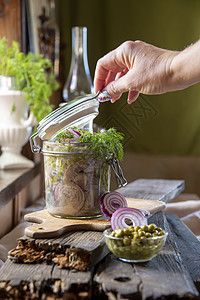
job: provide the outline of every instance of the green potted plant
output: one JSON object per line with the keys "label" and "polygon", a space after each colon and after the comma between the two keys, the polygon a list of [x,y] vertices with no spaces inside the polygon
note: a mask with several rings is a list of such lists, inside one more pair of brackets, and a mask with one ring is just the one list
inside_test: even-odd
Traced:
{"label": "green potted plant", "polygon": [[53,73],[52,65],[50,60],[46,59],[41,55],[30,53],[26,54],[19,51],[19,44],[15,41],[9,46],[6,39],[2,38],[0,41],[0,112],[1,116],[0,121],[0,142],[2,154],[0,158],[0,169],[12,168],[31,167],[34,163],[21,155],[21,148],[28,140],[34,126],[43,118],[52,111],[53,107],[50,103],[49,99],[53,91],[58,88],[58,84]]}
{"label": "green potted plant", "polygon": [[[50,104],[49,99],[53,91],[58,88],[58,84],[53,73],[52,64],[50,60],[45,58],[41,55],[30,53],[26,54],[20,51],[19,47],[19,43],[13,41],[9,47],[7,40],[4,38],[0,38],[0,76],[5,76],[14,77],[16,81],[16,88],[25,94],[26,100],[29,105],[29,109],[33,114],[37,121],[38,122],[44,117],[51,112],[53,107]],[[11,109],[15,109],[14,107]]]}

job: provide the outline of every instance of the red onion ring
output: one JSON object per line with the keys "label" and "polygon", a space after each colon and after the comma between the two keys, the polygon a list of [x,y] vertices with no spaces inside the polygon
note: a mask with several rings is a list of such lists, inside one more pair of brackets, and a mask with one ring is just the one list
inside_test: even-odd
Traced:
{"label": "red onion ring", "polygon": [[[129,228],[131,224],[133,226],[138,226],[147,225],[147,219],[141,211],[141,210],[133,208],[129,208],[128,207],[124,208],[120,208],[116,210],[113,214],[111,218],[111,224],[112,230]],[[131,223],[129,226],[126,221],[130,221]]]}
{"label": "red onion ring", "polygon": [[107,217],[111,217],[114,212],[118,209],[123,207],[127,207],[127,205],[128,205],[126,200],[125,197],[118,192],[114,191],[110,192],[106,192],[100,199],[100,207],[102,211]]}

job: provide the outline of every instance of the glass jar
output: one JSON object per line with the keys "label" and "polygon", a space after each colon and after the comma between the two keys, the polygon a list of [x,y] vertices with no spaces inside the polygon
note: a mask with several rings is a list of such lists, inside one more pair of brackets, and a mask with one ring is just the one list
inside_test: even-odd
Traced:
{"label": "glass jar", "polygon": [[[36,131],[30,138],[31,149],[33,153],[41,153],[44,155],[45,179],[45,187],[46,207],[49,213],[55,216],[66,218],[92,218],[101,216],[102,214],[100,207],[100,197],[106,192],[110,190],[110,168],[114,172],[118,187],[125,186],[127,182],[124,176],[115,153],[106,154],[99,159],[98,155],[90,150],[90,145],[82,142],[61,143],[55,142],[57,135],[66,129],[74,126],[89,132],[93,134],[93,120],[98,114],[99,103],[98,99],[99,93],[95,95],[90,95],[78,98],[61,106],[41,120],[37,126]],[[43,149],[38,143],[38,139],[43,141]]]}
{"label": "glass jar", "polygon": [[45,189],[46,207],[49,213],[57,217],[72,218],[92,218],[101,216],[102,215],[99,198],[110,189],[110,166],[108,162],[113,155],[107,156],[103,159],[98,158],[96,154],[90,152],[88,145],[81,143],[76,143],[66,144],[44,141],[42,152],[44,156],[45,180]]}

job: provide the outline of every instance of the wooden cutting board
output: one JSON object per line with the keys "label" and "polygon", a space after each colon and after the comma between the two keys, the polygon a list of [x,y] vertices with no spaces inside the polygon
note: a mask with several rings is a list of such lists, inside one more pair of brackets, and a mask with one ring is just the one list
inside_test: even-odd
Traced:
{"label": "wooden cutting board", "polygon": [[126,198],[128,205],[128,207],[140,209],[144,209],[149,211],[152,214],[165,208],[166,206],[166,204],[164,202],[156,200],[144,199]]}
{"label": "wooden cutting board", "polygon": [[[110,227],[110,219],[104,217],[92,219],[83,219],[85,220],[77,219],[70,219],[58,218],[50,215],[46,209],[38,211],[28,214],[24,216],[25,221],[36,223],[29,227],[25,228],[25,235],[32,238],[50,238],[57,237],[68,231],[85,230],[90,230],[103,231]],[[128,206],[129,207],[148,210],[151,214],[165,208],[165,203],[161,201],[129,198],[127,198]]]}

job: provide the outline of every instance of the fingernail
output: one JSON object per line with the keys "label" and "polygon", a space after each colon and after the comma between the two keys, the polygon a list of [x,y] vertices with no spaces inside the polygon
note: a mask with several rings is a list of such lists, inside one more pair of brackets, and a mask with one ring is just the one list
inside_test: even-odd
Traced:
{"label": "fingernail", "polygon": [[101,92],[98,96],[97,99],[101,102],[109,101],[111,98],[111,97],[108,93],[107,91],[105,91]]}
{"label": "fingernail", "polygon": [[134,100],[127,99],[127,103],[130,104],[132,104],[137,98]]}

